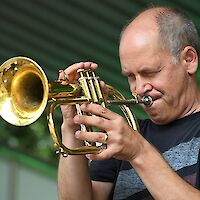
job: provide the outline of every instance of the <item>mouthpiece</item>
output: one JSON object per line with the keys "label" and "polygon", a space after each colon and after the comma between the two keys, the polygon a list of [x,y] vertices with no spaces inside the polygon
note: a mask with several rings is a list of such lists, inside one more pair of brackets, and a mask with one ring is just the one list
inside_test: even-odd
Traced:
{"label": "mouthpiece", "polygon": [[140,103],[143,103],[146,107],[150,107],[152,105],[153,101],[152,97],[150,96],[143,96],[140,101]]}

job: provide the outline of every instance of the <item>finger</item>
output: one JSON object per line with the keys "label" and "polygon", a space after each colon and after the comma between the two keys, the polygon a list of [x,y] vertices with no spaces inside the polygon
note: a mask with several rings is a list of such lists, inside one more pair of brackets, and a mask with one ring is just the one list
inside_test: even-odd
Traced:
{"label": "finger", "polygon": [[77,80],[78,80],[79,76],[77,72],[77,70],[83,68],[84,64],[83,62],[79,62],[81,63],[76,63],[70,66],[64,70],[60,70],[59,77],[60,80],[65,80],[66,78],[71,82]]}
{"label": "finger", "polygon": [[83,68],[86,69],[96,70],[96,69],[98,66],[96,63],[92,62],[84,62],[84,64]]}
{"label": "finger", "polygon": [[64,80],[64,81],[68,80],[68,76],[67,75],[62,68],[61,70],[60,68],[59,72],[59,76],[58,80]]}
{"label": "finger", "polygon": [[88,113],[92,113],[92,114],[100,116],[104,118],[113,120],[117,118],[118,116],[119,115],[115,113],[108,109],[103,107],[100,105],[93,103],[89,103],[91,104],[82,104],[81,106],[81,110],[84,112]]}
{"label": "finger", "polygon": [[78,69],[87,69],[96,70],[97,66],[97,64],[92,62],[81,62],[79,63],[73,64],[73,65],[64,70],[65,74],[67,74],[69,80],[71,81],[75,79],[77,80],[79,77],[78,73],[77,72]]}
{"label": "finger", "polygon": [[110,148],[106,148],[108,149],[102,149],[99,154],[86,154],[86,157],[90,160],[103,160],[108,159],[112,157],[113,157],[113,152],[114,151],[110,150]]}
{"label": "finger", "polygon": [[103,130],[107,130],[111,129],[109,128],[110,126],[110,122],[106,119],[98,116],[92,115],[94,116],[81,115],[83,116],[77,115],[74,118],[74,123],[77,124],[84,124],[88,126],[95,126],[100,129]]}
{"label": "finger", "polygon": [[65,73],[69,75],[73,74],[75,72],[79,69],[86,69],[97,70],[95,69],[99,66],[95,63],[91,62],[79,62],[81,63],[76,63],[70,66],[64,70]]}
{"label": "finger", "polygon": [[87,132],[78,130],[78,131],[75,132],[75,136],[77,139],[84,140],[91,142],[97,142],[101,143],[106,144],[108,139],[108,135],[106,133],[98,132]]}
{"label": "finger", "polygon": [[104,98],[107,99],[108,95],[108,91],[109,93],[107,86],[104,81],[100,81],[100,86],[102,90]]}

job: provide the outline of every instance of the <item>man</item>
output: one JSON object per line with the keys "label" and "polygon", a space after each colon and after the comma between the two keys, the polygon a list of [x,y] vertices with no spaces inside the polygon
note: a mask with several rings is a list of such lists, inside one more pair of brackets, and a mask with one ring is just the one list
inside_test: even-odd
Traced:
{"label": "man", "polygon": [[[86,157],[92,160],[89,173],[88,160],[83,156],[69,156],[60,160],[58,179],[58,186],[60,199],[80,200],[135,199],[139,200],[146,199],[168,200],[175,199],[190,199],[195,200],[200,199],[200,193],[195,187],[198,168],[198,154],[200,147],[200,96],[196,82],[196,74],[198,63],[198,35],[193,23],[181,13],[174,9],[161,7],[156,7],[142,12],[127,25],[122,33],[119,50],[122,69],[123,74],[128,77],[131,91],[137,93],[140,98],[145,95],[152,96],[153,104],[149,107],[142,106],[151,119],[140,122],[141,133],[133,130],[123,118],[109,110],[95,104],[82,105],[81,110],[95,115],[91,116],[76,116],[73,106],[62,106],[63,117],[62,134],[63,143],[69,147],[76,147],[81,145],[83,140],[107,143],[107,148],[97,155],[91,154]],[[97,64],[90,62],[83,62],[72,65],[65,70],[65,74],[70,81],[78,80],[76,70],[80,68],[88,68],[97,69]],[[81,123],[91,126],[96,126],[105,132],[98,133],[82,132],[79,127]],[[60,79],[64,76],[62,72]]]}

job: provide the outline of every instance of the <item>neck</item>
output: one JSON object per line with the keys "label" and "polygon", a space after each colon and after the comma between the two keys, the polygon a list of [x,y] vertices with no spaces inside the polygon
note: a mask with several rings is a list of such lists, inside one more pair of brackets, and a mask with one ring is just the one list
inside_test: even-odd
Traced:
{"label": "neck", "polygon": [[185,95],[185,100],[186,104],[185,109],[183,107],[183,114],[179,117],[181,118],[186,116],[200,111],[200,92],[196,84],[195,84],[194,88],[196,89],[192,90],[191,91],[191,87],[190,87],[188,92],[186,96]]}

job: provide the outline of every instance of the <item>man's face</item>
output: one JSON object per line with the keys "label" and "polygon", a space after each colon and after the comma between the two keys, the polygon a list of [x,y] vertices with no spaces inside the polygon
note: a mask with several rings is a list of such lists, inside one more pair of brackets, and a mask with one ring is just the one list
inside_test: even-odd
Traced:
{"label": "man's face", "polygon": [[180,64],[174,64],[171,57],[168,52],[161,51],[161,50],[158,46],[159,44],[156,35],[149,35],[139,36],[137,40],[133,39],[130,34],[126,34],[122,39],[120,45],[120,58],[122,69],[123,74],[128,77],[131,92],[135,92],[141,97],[145,95],[151,96],[153,100],[153,103],[151,107],[142,106],[152,120],[153,121],[158,124],[165,124],[182,116],[185,108],[184,107],[186,104],[185,99],[188,88],[189,81],[186,69]]}

